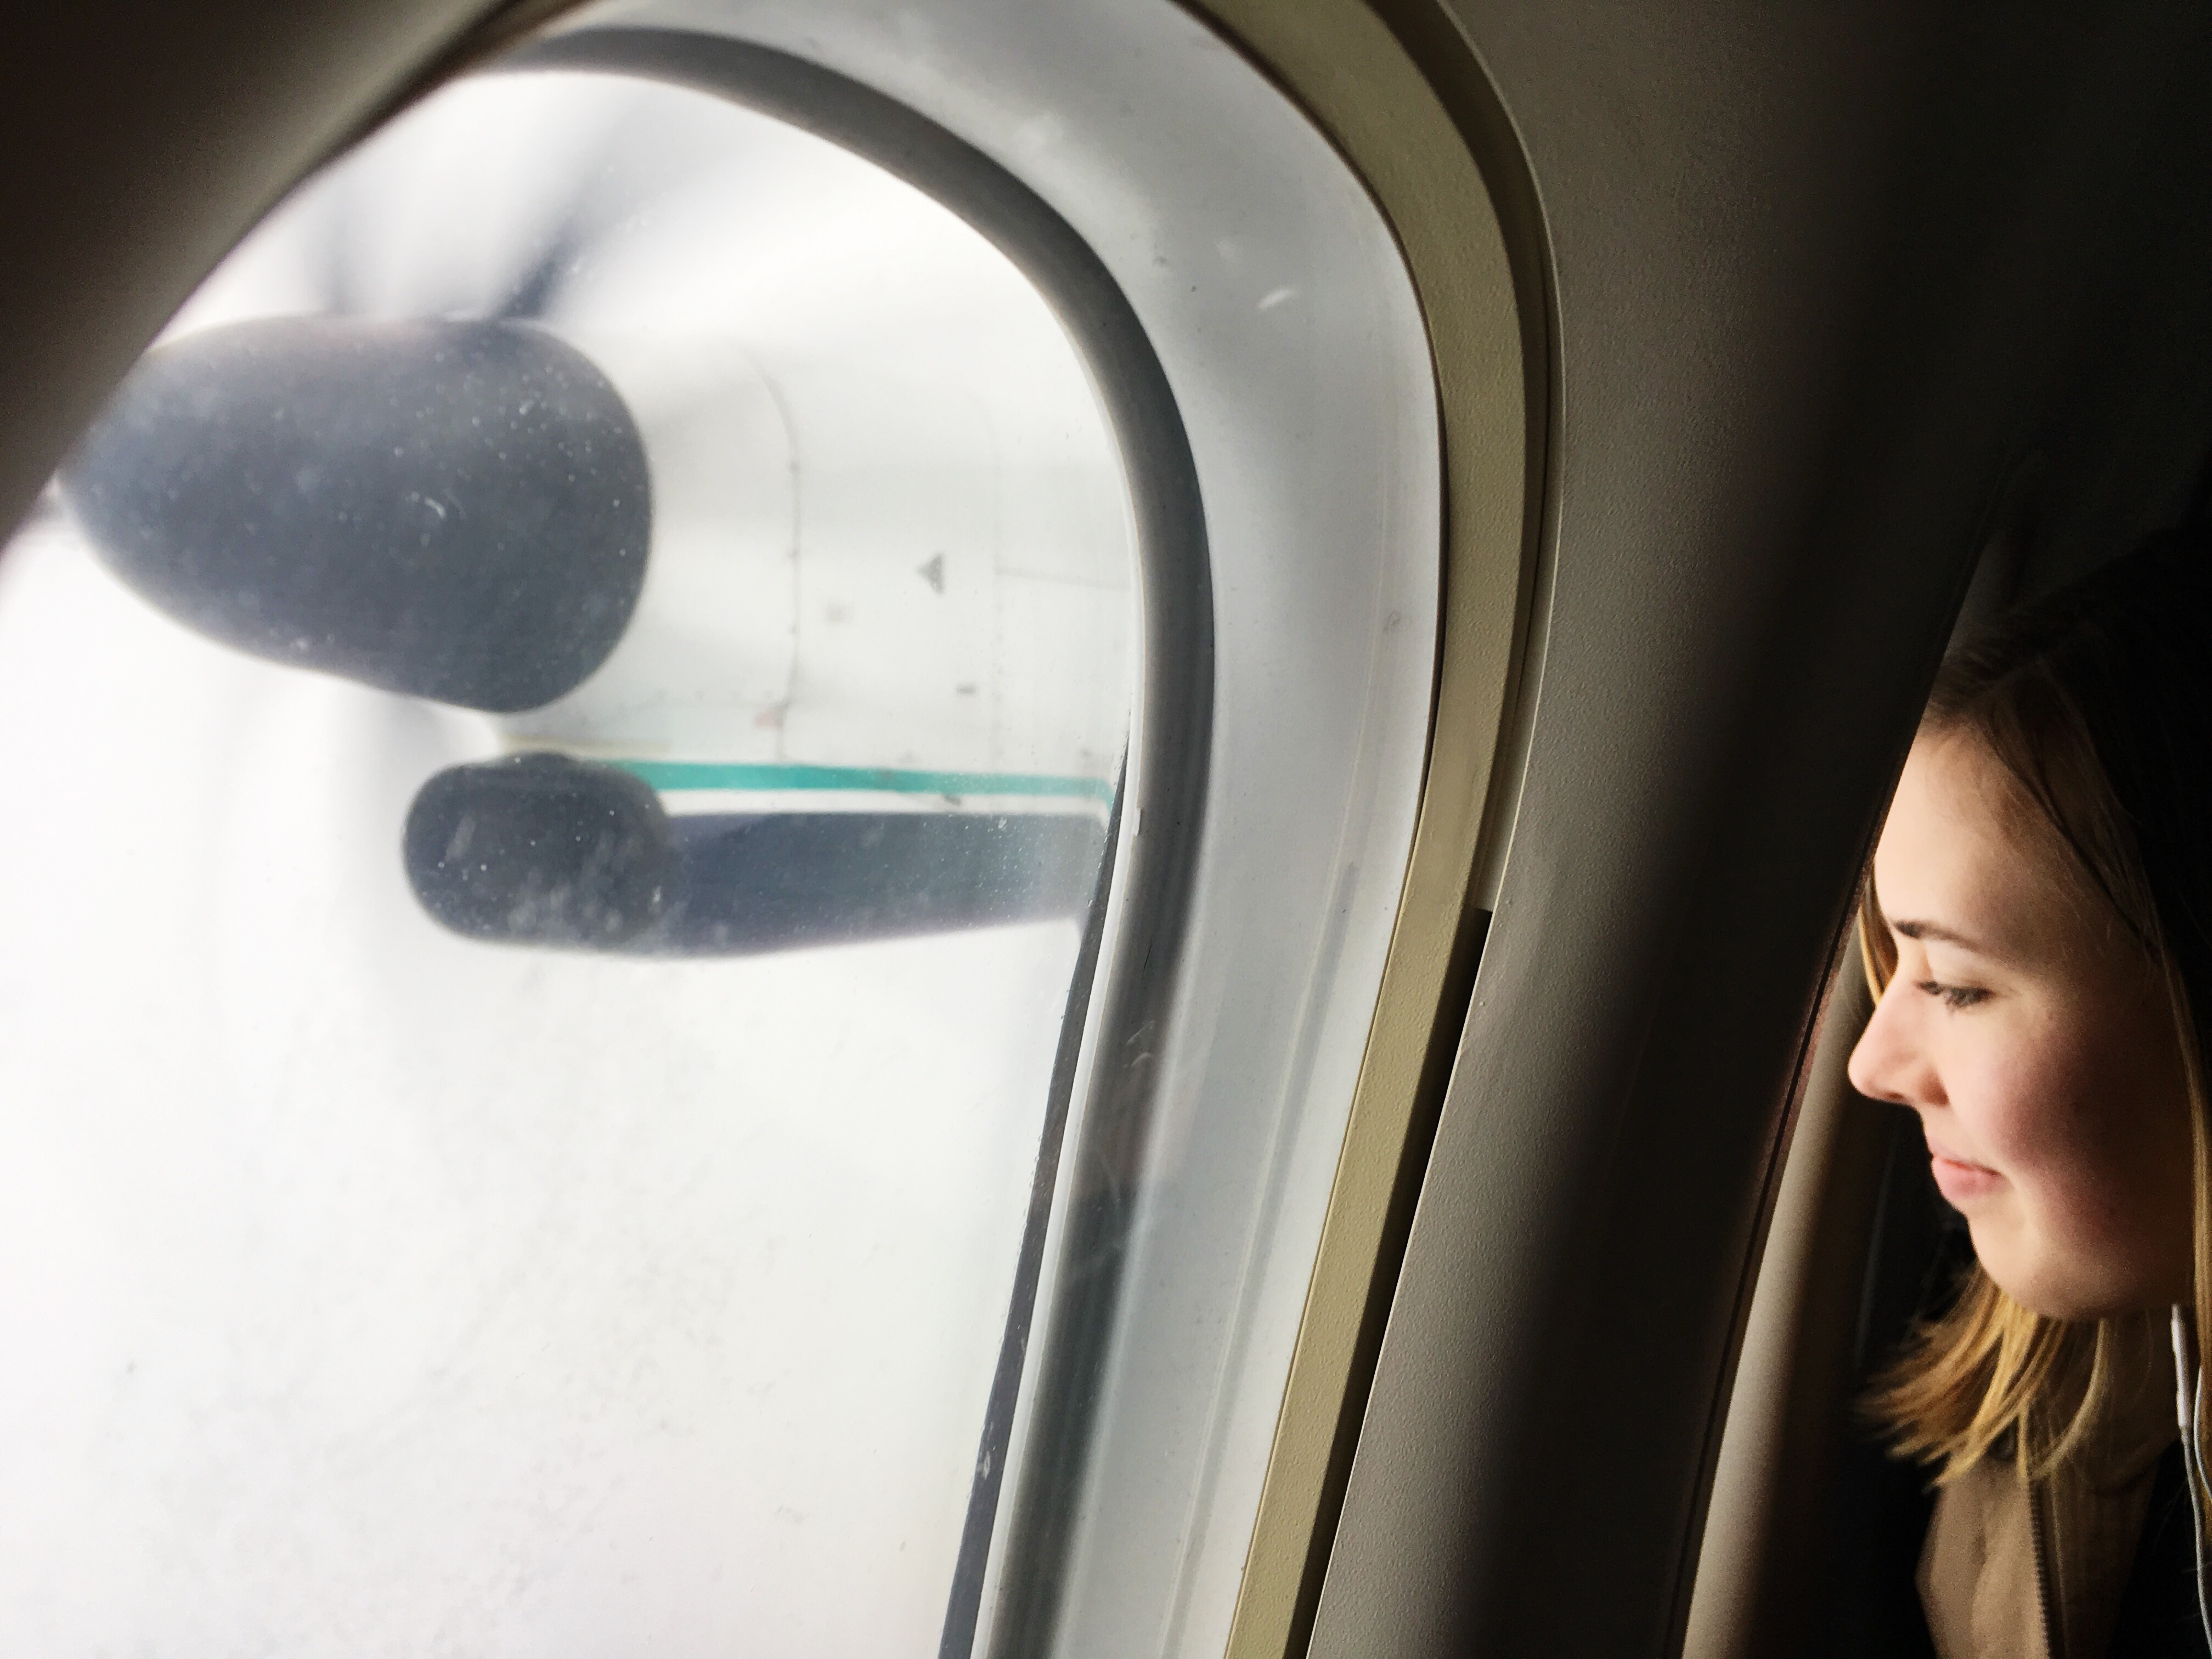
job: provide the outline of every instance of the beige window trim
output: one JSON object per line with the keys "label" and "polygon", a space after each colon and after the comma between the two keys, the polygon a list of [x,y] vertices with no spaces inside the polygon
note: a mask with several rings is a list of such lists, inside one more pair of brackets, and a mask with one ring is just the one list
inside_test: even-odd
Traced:
{"label": "beige window trim", "polygon": [[[1453,25],[1429,0],[1389,6],[1390,22],[1360,0],[1188,0],[1305,110],[1364,180],[1400,242],[1430,333],[1444,448],[1444,588],[1431,744],[1413,852],[1301,1324],[1231,1634],[1229,1659],[1281,1659],[1304,1652],[1414,1192],[1469,994],[1486,897],[1502,854],[1514,769],[1505,762],[1526,641],[1546,413],[1545,300],[1523,237],[1519,270],[1476,149],[1510,143],[1501,116],[1468,105],[1487,97],[1487,84]],[[1498,165],[1519,179],[1517,147]],[[1427,74],[1401,40],[1421,40]]]}

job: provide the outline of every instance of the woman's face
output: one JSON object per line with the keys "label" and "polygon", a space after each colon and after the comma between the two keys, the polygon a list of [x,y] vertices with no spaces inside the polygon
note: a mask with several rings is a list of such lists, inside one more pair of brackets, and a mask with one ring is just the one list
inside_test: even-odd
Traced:
{"label": "woman's face", "polygon": [[1938,1188],[1968,1220],[1977,1255],[1994,1282],[2025,1307],[2055,1318],[2084,1318],[2191,1300],[2191,1176],[2185,1087],[2163,986],[2106,906],[2070,879],[2055,834],[2021,803],[1996,759],[1973,737],[1923,735],[1911,750],[1875,856],[1875,887],[1898,955],[1898,968],[1850,1062],[1850,1079],[1863,1095],[1912,1107],[1921,1118]]}

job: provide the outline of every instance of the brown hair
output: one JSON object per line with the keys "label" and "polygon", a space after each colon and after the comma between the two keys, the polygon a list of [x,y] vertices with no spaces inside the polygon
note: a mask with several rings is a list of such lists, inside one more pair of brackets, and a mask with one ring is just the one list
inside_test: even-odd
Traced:
{"label": "brown hair", "polygon": [[[2199,530],[2164,532],[2082,580],[2008,617],[1945,661],[1921,729],[1981,741],[2014,781],[2023,806],[2050,827],[2077,883],[2134,939],[2164,981],[2189,1094],[2194,1188],[2192,1303],[2197,1330],[2212,1333],[2212,1193],[2208,1193],[2207,1013],[2212,1013],[2212,537]],[[1947,1310],[1917,1325],[1873,1389],[1867,1407],[1899,1451],[1936,1463],[1948,1481],[1996,1449],[2012,1453],[2026,1479],[2044,1476],[2079,1446],[2107,1400],[2118,1333],[2116,1321],[2064,1322],[2033,1313],[2011,1299],[1975,1266]],[[1895,951],[1869,874],[1859,915],[1859,944],[1869,981],[1879,999],[1896,964]]]}

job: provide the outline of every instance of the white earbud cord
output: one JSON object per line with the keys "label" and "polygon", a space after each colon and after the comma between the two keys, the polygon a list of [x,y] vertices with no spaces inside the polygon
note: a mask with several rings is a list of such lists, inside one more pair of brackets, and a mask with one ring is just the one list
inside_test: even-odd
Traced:
{"label": "white earbud cord", "polygon": [[2212,1602],[2208,1602],[2203,1495],[2207,1480],[2198,1429],[2202,1416],[2203,1377],[2201,1367],[2192,1367],[2182,1310],[2178,1304],[2172,1309],[2171,1332],[2177,1378],[2177,1412],[2191,1516],[2196,1588],[2200,1621],[2209,1648],[2212,1648]]}

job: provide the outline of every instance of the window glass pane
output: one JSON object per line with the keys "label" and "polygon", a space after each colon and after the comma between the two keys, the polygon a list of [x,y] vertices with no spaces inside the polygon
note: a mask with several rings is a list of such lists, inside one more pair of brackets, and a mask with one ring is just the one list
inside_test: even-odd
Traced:
{"label": "window glass pane", "polygon": [[0,828],[0,1628],[37,1653],[933,1653],[1006,1310],[1074,966],[1109,839],[1136,665],[1127,492],[1083,366],[1045,302],[987,242],[921,194],[826,143],[702,94],[602,76],[552,74],[466,81],[435,95],[299,193],[217,271],[122,391],[0,565],[0,743],[15,805]]}

